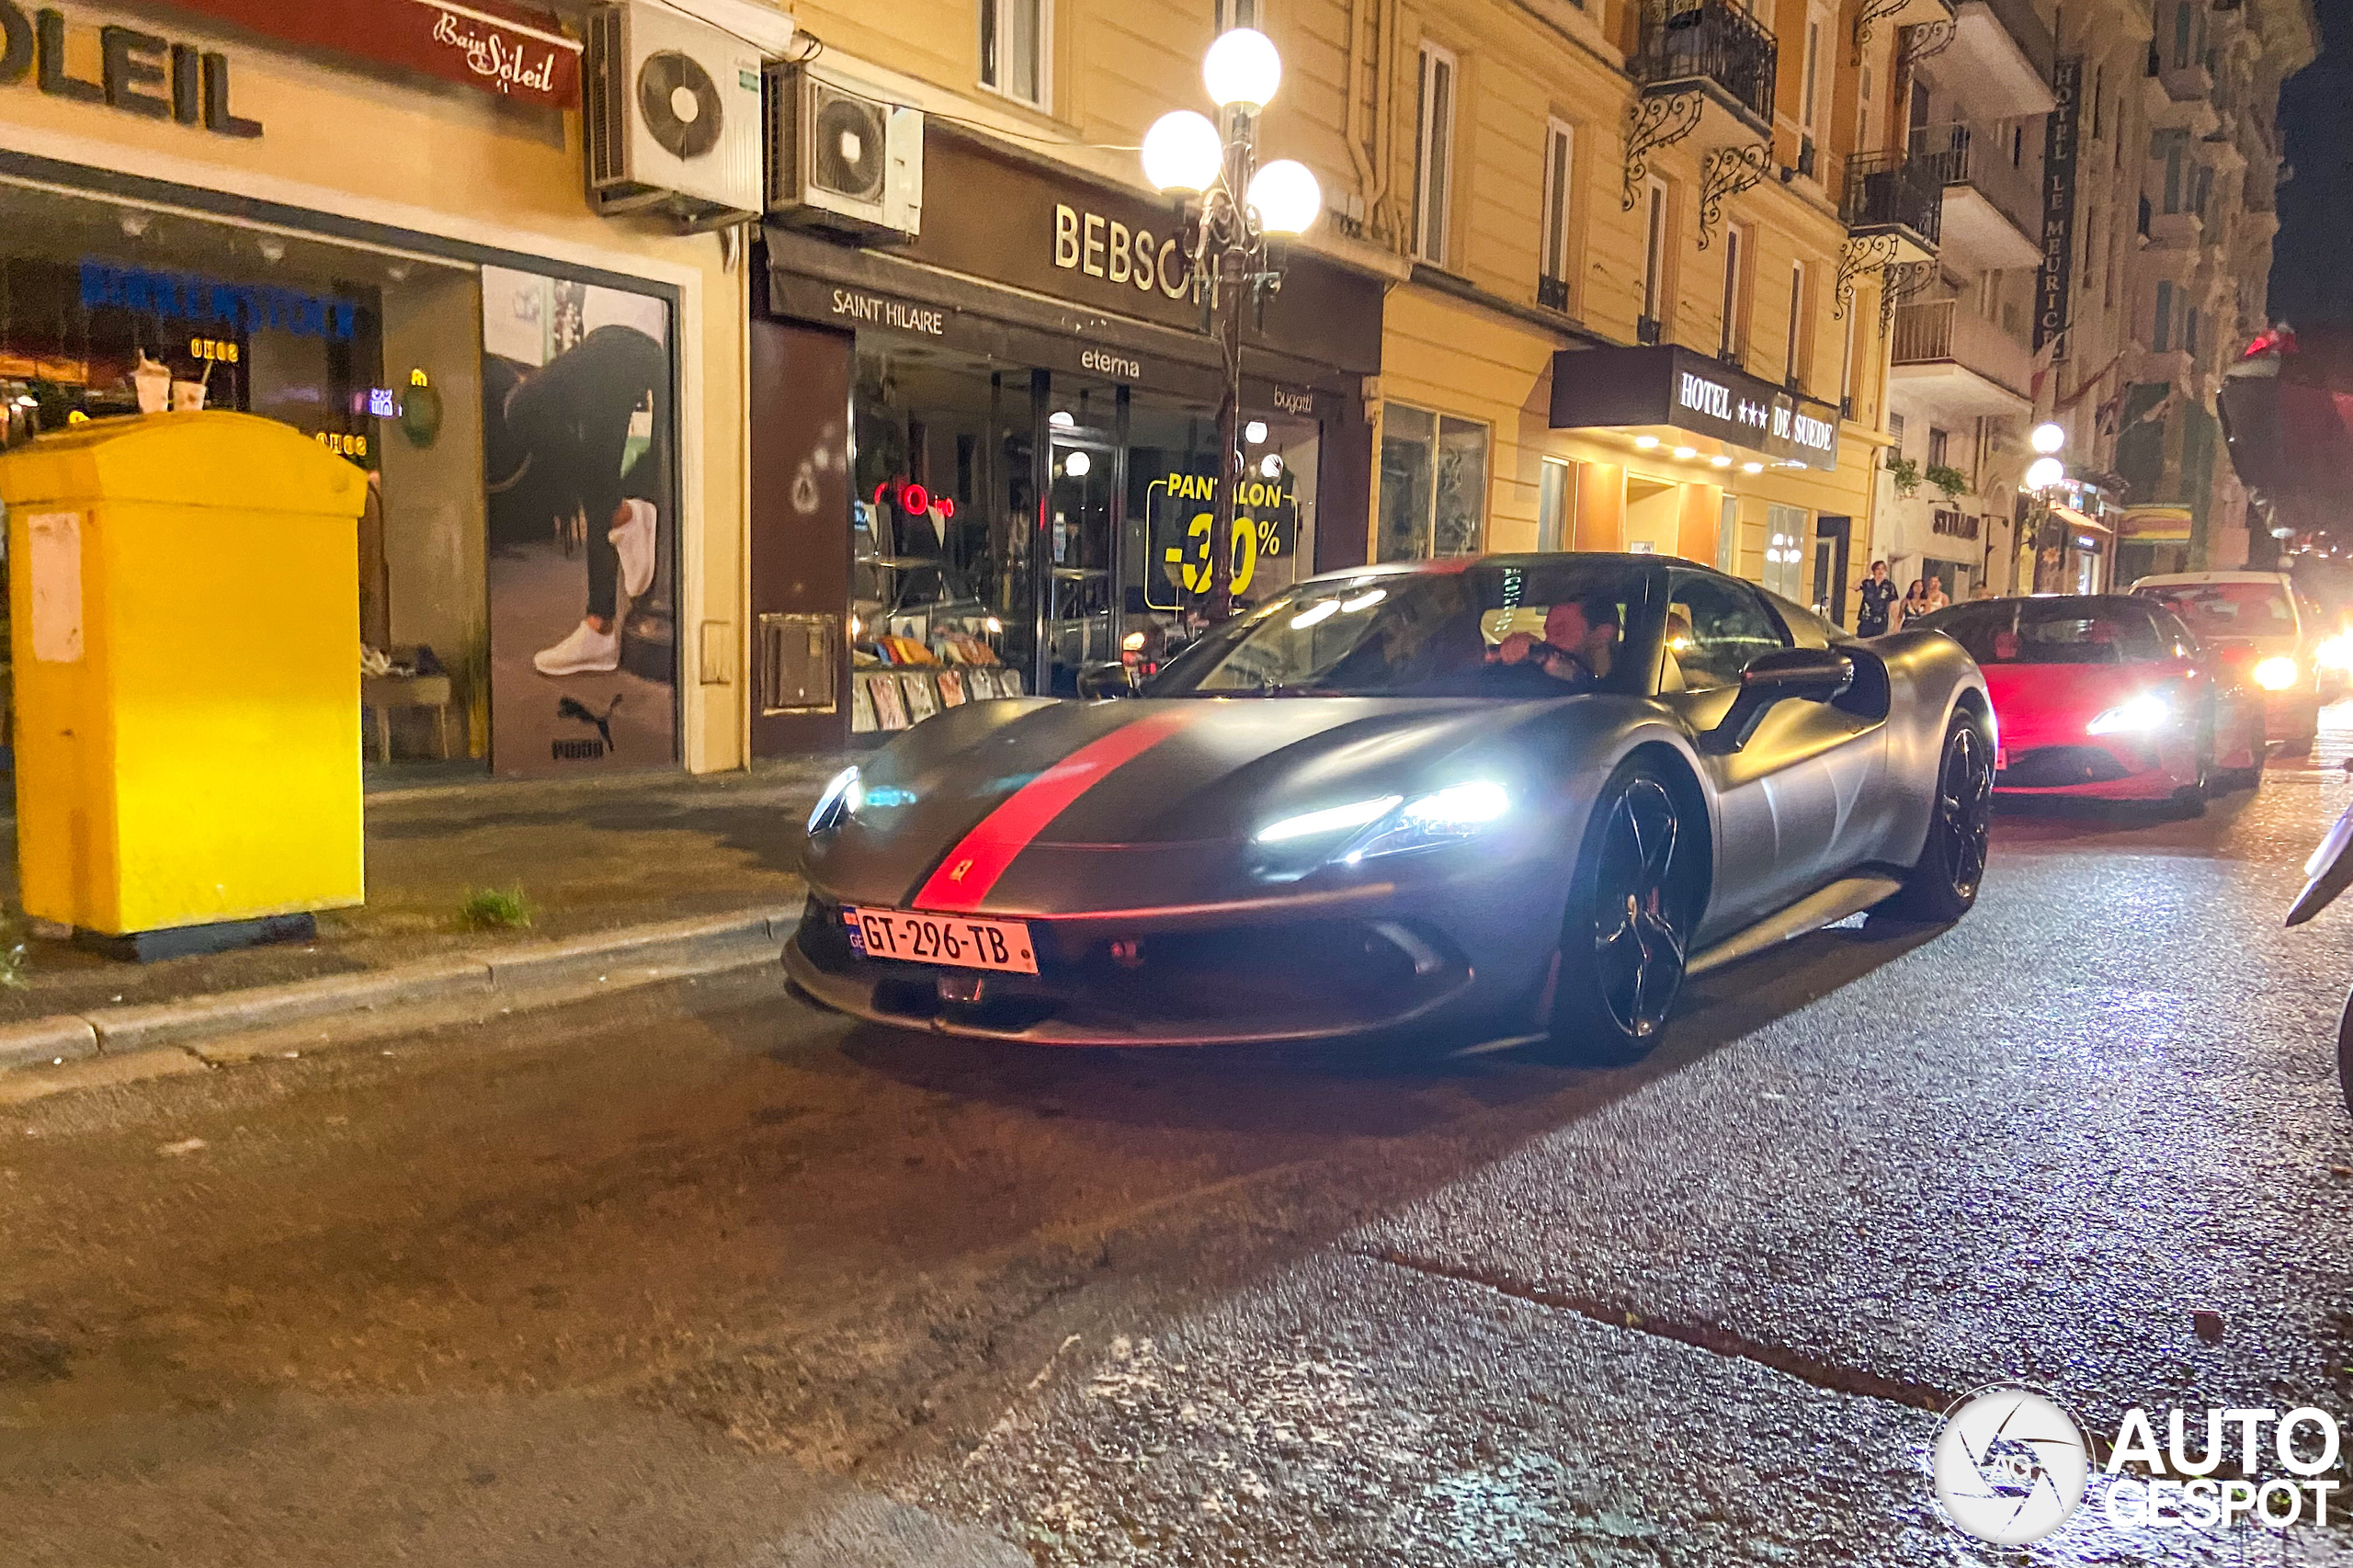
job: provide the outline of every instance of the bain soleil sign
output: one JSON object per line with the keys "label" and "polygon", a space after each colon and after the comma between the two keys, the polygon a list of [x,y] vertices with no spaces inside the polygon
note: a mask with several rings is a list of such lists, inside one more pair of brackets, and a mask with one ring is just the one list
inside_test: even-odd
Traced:
{"label": "bain soleil sign", "polygon": [[63,11],[44,6],[29,14],[13,0],[0,0],[0,85],[19,85],[30,79],[41,93],[71,101],[105,105],[125,113],[176,122],[237,139],[261,136],[261,122],[237,115],[232,108],[230,62],[225,55],[126,26],[108,25],[97,28],[97,76],[75,75],[68,52],[74,33]]}

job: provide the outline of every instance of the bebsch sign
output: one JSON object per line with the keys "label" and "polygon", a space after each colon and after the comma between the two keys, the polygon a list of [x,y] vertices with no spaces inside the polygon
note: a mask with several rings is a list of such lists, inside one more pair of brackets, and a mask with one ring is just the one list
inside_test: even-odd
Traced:
{"label": "bebsch sign", "polygon": [[561,109],[579,107],[581,43],[564,33],[555,16],[504,0],[172,0],[178,7],[233,24],[258,35],[433,74],[521,103]]}

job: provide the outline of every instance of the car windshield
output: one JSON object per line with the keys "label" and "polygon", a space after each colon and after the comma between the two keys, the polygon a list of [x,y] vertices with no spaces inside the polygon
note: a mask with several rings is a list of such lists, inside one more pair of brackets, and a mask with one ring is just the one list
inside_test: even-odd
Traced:
{"label": "car windshield", "polygon": [[2296,632],[2293,610],[2284,585],[2271,582],[2217,582],[2206,583],[2151,585],[2135,592],[2167,608],[2200,638],[2291,638]]}
{"label": "car windshield", "polygon": [[1488,565],[1408,573],[1379,573],[1306,583],[1205,638],[1169,665],[1147,690],[1151,696],[1426,696],[1541,698],[1631,687],[1635,673],[1621,654],[1626,623],[1642,603],[1646,574],[1622,559],[1532,566]]}
{"label": "car windshield", "polygon": [[2145,606],[2115,597],[2064,597],[2047,599],[2000,600],[1953,607],[1914,621],[1915,627],[1943,631],[1961,644],[1980,665],[2108,665],[2158,661],[2172,653]]}

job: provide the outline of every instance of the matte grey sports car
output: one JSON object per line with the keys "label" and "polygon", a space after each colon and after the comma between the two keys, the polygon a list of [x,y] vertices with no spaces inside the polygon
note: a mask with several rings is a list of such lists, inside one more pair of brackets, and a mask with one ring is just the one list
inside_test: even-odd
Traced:
{"label": "matte grey sports car", "polygon": [[1995,733],[1984,681],[1959,645],[1933,631],[1857,641],[1798,607],[1708,568],[1653,555],[1550,554],[1365,569],[1313,579],[1212,631],[1129,699],[973,702],[924,722],[831,785],[810,820],[808,909],[784,956],[790,982],[818,1002],[867,1018],[975,1036],[1079,1045],[1288,1041],[1358,1035],[1407,1040],[1547,1040],[1571,1059],[1623,1062],[1653,1046],[1687,976],[1871,907],[1947,923],[1972,907],[1985,862]]}

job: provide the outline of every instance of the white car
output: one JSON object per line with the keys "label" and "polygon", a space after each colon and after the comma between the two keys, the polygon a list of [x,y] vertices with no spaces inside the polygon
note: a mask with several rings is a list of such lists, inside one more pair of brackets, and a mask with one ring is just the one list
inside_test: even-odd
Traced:
{"label": "white car", "polygon": [[2343,647],[2310,604],[2300,597],[2287,574],[2249,571],[2211,571],[2145,576],[2134,583],[2132,593],[2161,602],[2218,654],[2224,670],[2264,700],[2267,739],[2291,755],[2308,751],[2315,737],[2321,704],[2344,694]]}

